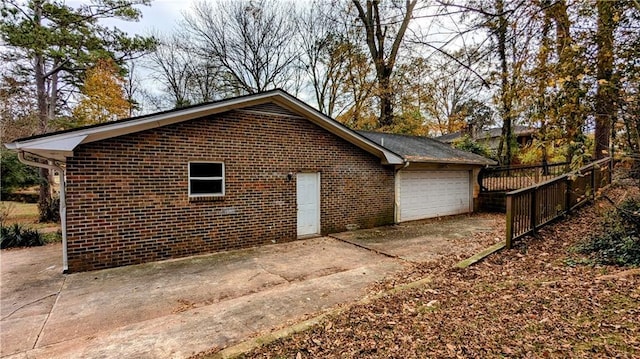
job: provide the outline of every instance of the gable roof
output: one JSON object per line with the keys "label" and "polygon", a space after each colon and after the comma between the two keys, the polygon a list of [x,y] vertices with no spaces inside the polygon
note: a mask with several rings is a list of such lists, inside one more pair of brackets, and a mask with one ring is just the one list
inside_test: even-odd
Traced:
{"label": "gable roof", "polygon": [[496,162],[482,156],[453,148],[449,145],[434,139],[425,137],[365,131],[357,131],[363,136],[400,155],[406,160],[410,162],[433,163],[465,164],[478,165],[494,165]]}
{"label": "gable roof", "polygon": [[27,152],[48,159],[64,162],[67,157],[71,157],[75,148],[80,145],[160,127],[224,112],[267,104],[275,104],[304,118],[339,137],[376,156],[385,164],[403,164],[405,160],[401,156],[355,132],[340,123],[321,113],[283,90],[278,89],[270,91],[172,110],[111,122],[41,135],[20,139],[5,145],[8,149]]}

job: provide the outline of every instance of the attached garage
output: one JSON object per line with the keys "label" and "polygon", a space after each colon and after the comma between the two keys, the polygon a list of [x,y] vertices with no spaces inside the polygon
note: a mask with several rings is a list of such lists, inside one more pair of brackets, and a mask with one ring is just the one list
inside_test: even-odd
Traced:
{"label": "attached garage", "polygon": [[436,170],[400,170],[397,176],[398,222],[423,219],[471,212],[473,208],[473,192],[470,184],[471,171],[463,170],[440,171]]}
{"label": "attached garage", "polygon": [[358,131],[361,135],[399,155],[407,162],[401,167],[396,169],[395,184],[395,222],[401,222],[474,212],[474,200],[480,191],[476,179],[481,168],[496,162],[475,154],[456,149],[445,143],[426,137],[363,131]]}

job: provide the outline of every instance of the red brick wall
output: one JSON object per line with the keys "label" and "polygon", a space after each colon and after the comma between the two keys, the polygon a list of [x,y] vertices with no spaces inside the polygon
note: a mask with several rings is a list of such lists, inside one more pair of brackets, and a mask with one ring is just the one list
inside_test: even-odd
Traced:
{"label": "red brick wall", "polygon": [[[70,271],[80,271],[134,264],[203,253],[249,247],[296,239],[296,180],[287,181],[287,174],[301,172],[321,172],[321,229],[323,234],[345,230],[347,224],[356,224],[363,228],[392,223],[394,211],[393,169],[380,165],[380,160],[304,119],[285,116],[261,115],[249,112],[236,111],[208,118],[194,120],[80,146],[67,164],[67,196],[68,262]],[[221,161],[225,163],[226,179],[226,195],[221,199],[196,201],[188,198],[188,161]]]}

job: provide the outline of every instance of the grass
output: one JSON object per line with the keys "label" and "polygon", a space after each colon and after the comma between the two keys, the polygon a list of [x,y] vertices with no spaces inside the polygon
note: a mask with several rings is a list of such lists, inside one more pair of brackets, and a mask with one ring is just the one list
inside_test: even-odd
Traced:
{"label": "grass", "polygon": [[32,229],[35,229],[43,233],[46,243],[61,242],[61,229],[59,223],[43,223],[39,222],[38,205],[35,203],[27,203],[11,201],[0,201],[0,221],[5,225],[11,225],[16,223]]}
{"label": "grass", "polygon": [[16,223],[27,224],[36,223],[38,220],[38,207],[36,203],[26,203],[10,201],[0,201],[0,212],[4,216],[6,216],[5,221],[8,223]]}

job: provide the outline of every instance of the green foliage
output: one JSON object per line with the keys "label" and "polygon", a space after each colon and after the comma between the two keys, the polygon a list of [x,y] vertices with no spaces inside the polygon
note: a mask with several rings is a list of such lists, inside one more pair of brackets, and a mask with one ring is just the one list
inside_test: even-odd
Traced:
{"label": "green foliage", "polygon": [[519,150],[517,154],[517,158],[521,164],[539,164],[543,162],[544,152],[546,152],[547,163],[552,163],[565,162],[566,158],[565,154],[566,150],[561,146],[552,141],[545,141],[538,139],[534,139],[531,144]]}
{"label": "green foliage", "polygon": [[51,121],[63,113],[68,103],[60,100],[75,93],[85,80],[87,70],[93,67],[101,60],[107,59],[113,61],[119,75],[127,74],[126,61],[153,50],[158,43],[154,37],[129,36],[121,30],[103,25],[103,19],[117,19],[125,21],[139,21],[142,12],[135,5],[149,5],[150,0],[97,0],[74,8],[58,1],[44,0],[31,0],[23,2],[6,0],[0,6],[0,41],[3,45],[3,51],[0,56],[9,65],[8,70],[33,83],[32,97],[38,99],[39,124],[36,133],[45,133],[55,128],[50,128]]}
{"label": "green foliage", "polygon": [[579,245],[577,249],[579,253],[589,254],[596,263],[626,266],[640,266],[640,199],[627,199],[616,209],[606,214],[605,220],[599,233],[591,237],[584,243]]}
{"label": "green foliage", "polygon": [[475,141],[470,136],[466,135],[460,138],[453,143],[453,146],[458,149],[477,154],[488,158],[492,157],[491,151],[484,145]]}
{"label": "green foliage", "polygon": [[45,238],[39,231],[24,227],[17,223],[10,226],[0,226],[0,249],[3,249],[15,247],[26,247],[41,246],[45,244]]}
{"label": "green foliage", "polygon": [[576,140],[570,142],[567,146],[567,157],[571,159],[571,168],[575,170],[579,169],[592,160],[593,148],[593,138],[586,136],[582,134],[576,135]]}
{"label": "green foliage", "polygon": [[0,195],[3,200],[10,194],[17,189],[35,185],[39,183],[39,176],[37,170],[20,162],[16,153],[6,150],[0,150],[0,165],[1,175],[0,173],[1,186]]}
{"label": "green foliage", "polygon": [[149,0],[116,0],[118,1],[102,0],[93,1],[91,5],[82,5],[75,9],[60,2],[32,1],[22,4],[11,1],[3,2],[0,14],[0,36],[9,47],[21,49],[29,55],[41,55],[58,63],[66,63],[63,71],[72,72],[101,58],[111,58],[118,59],[121,65],[125,57],[129,57],[133,54],[152,50],[157,41],[151,37],[128,37],[121,30],[101,25],[100,19],[115,18],[126,21],[138,21],[142,13],[133,5],[149,5]]}
{"label": "green foliage", "polygon": [[424,131],[425,129],[422,125],[424,121],[419,109],[409,107],[399,115],[394,117],[392,125],[383,127],[377,130],[384,132],[411,135],[425,135]]}

